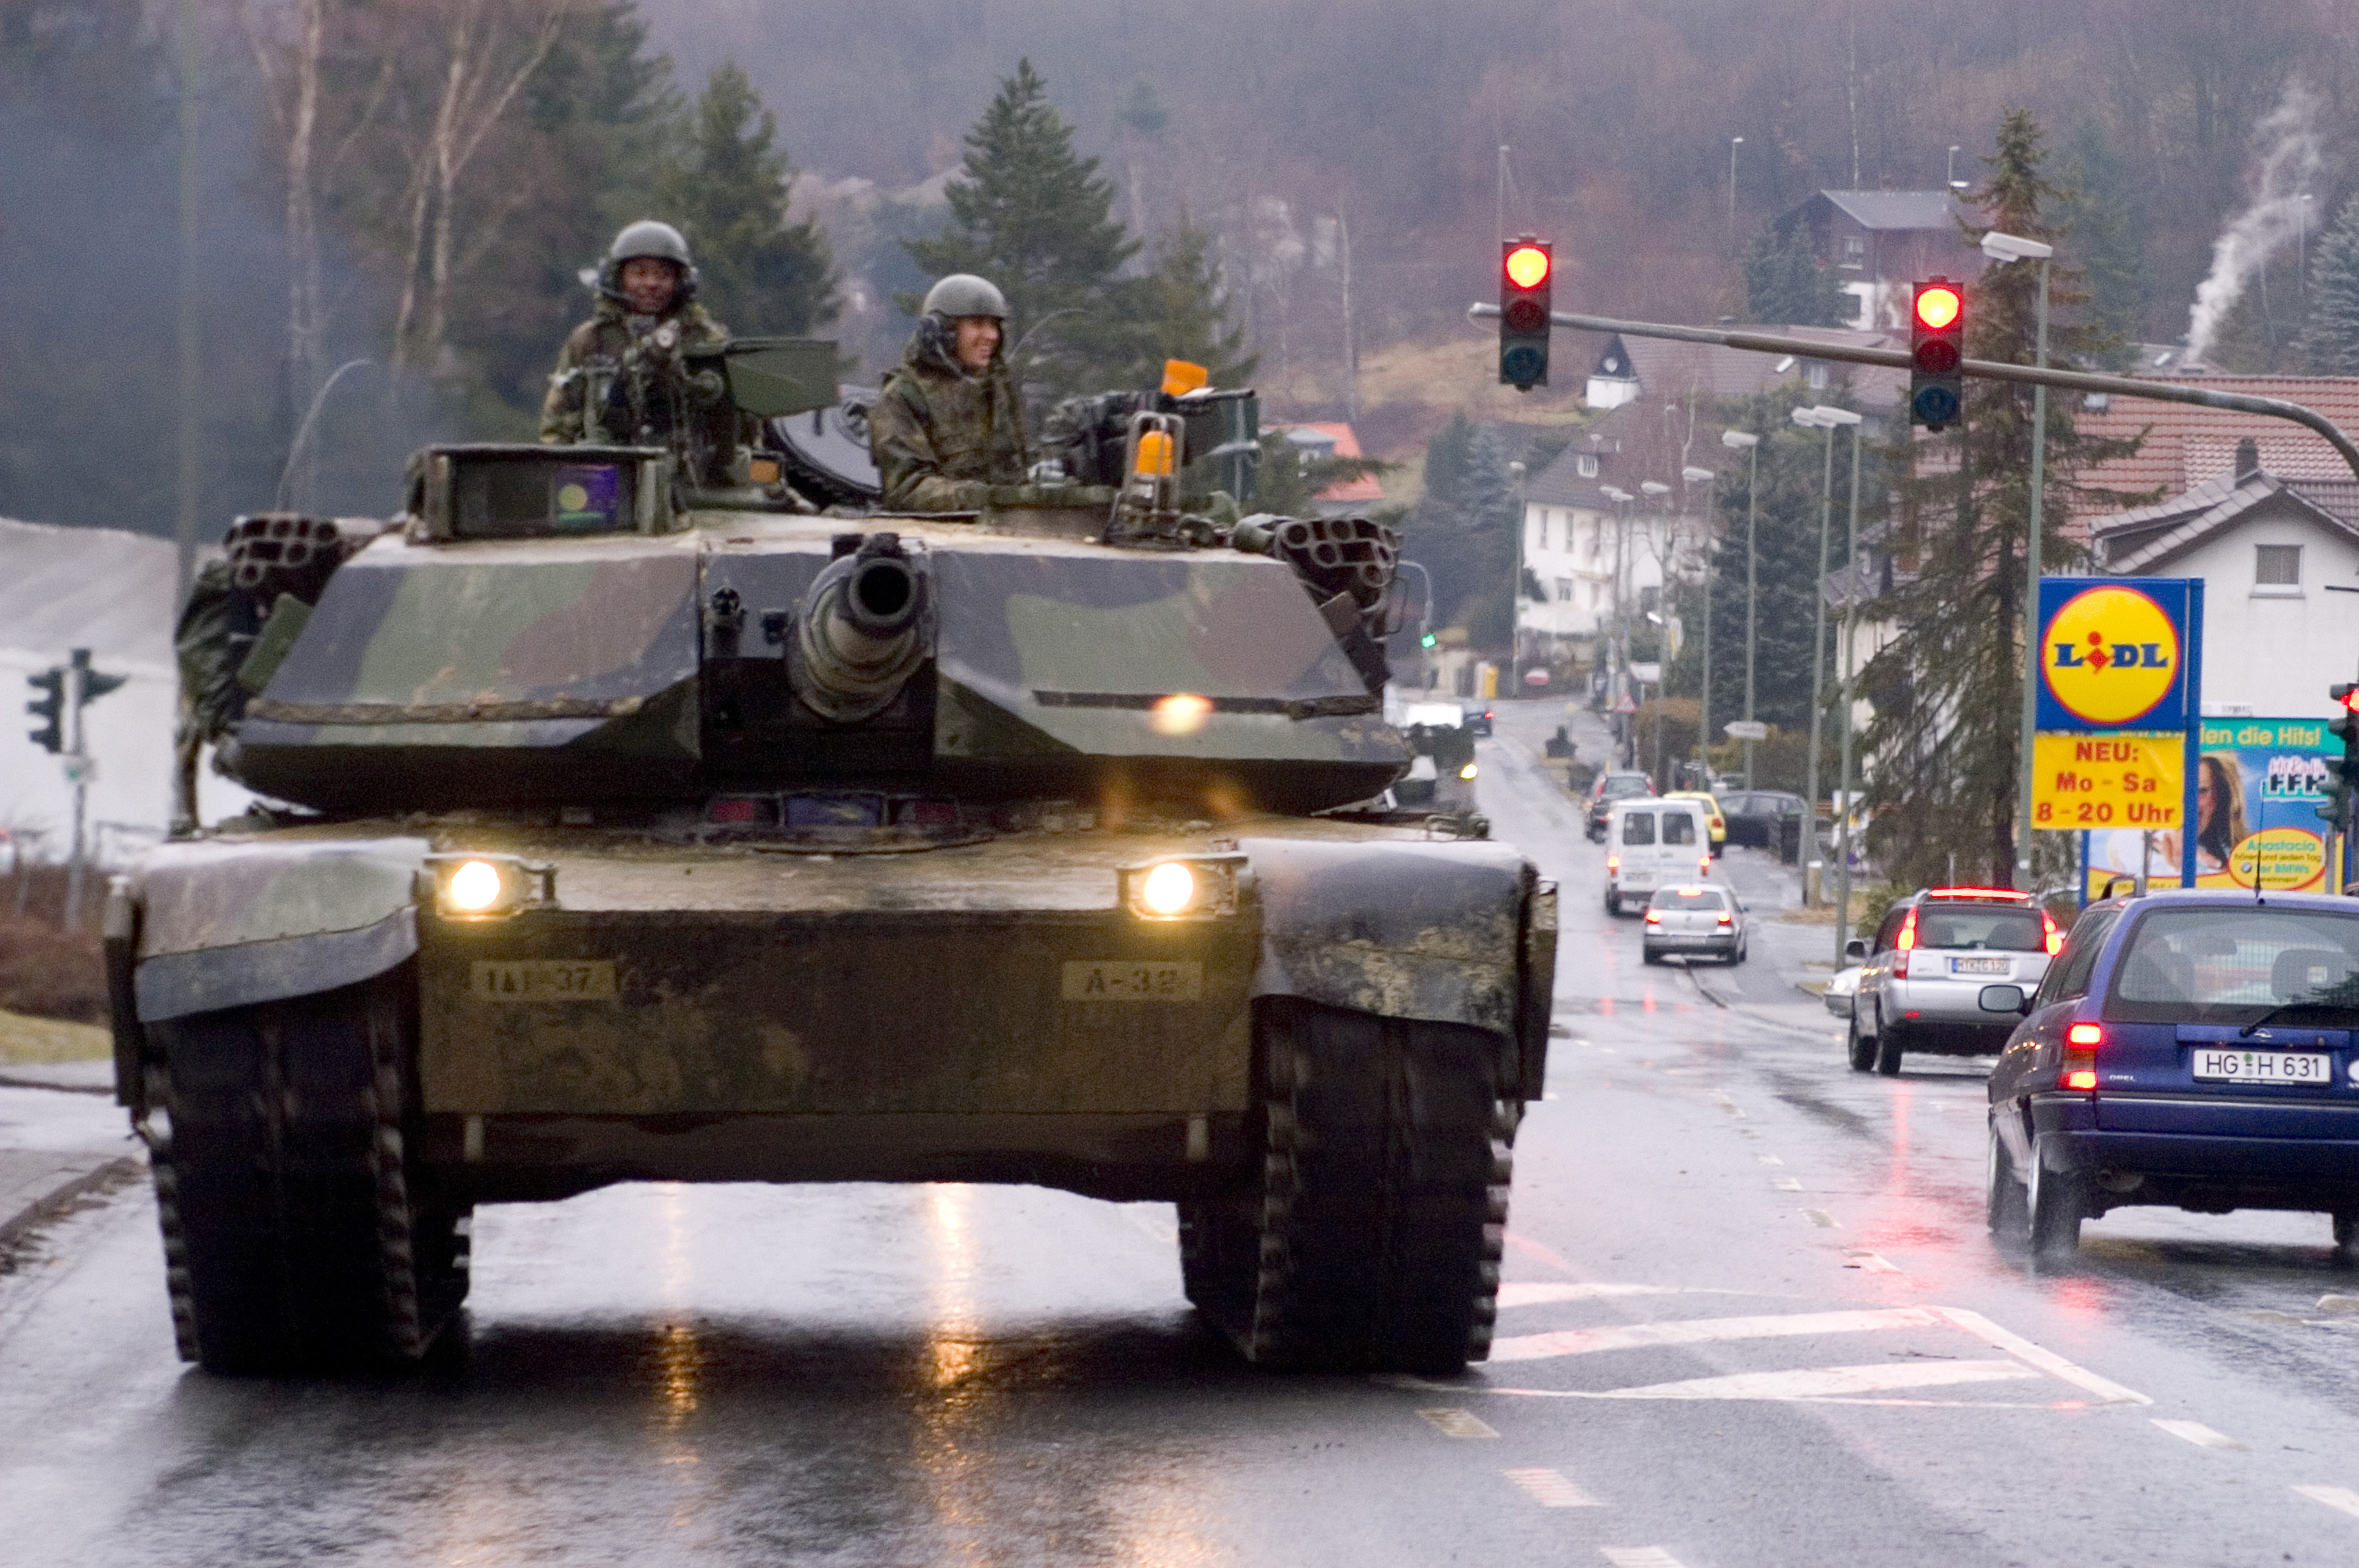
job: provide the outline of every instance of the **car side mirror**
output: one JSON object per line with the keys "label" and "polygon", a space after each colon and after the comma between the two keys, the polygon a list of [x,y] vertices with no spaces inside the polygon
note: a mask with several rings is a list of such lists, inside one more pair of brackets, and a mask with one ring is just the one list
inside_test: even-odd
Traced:
{"label": "car side mirror", "polygon": [[1864,939],[1854,938],[1847,942],[1843,950],[1845,958],[1855,963],[1864,963],[1869,956],[1867,943]]}
{"label": "car side mirror", "polygon": [[1982,987],[1978,994],[1978,1004],[1981,1011],[1987,1012],[2026,1014],[2030,1011],[2030,996],[2021,987],[2010,984],[1996,984]]}

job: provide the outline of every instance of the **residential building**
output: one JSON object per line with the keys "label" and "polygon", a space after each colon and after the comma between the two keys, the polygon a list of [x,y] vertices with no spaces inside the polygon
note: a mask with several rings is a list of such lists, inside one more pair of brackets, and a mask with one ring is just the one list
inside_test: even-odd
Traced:
{"label": "residential building", "polygon": [[1964,281],[1979,276],[1985,264],[1978,249],[1968,243],[1958,221],[1966,214],[1951,191],[1936,190],[1821,190],[1776,220],[1780,232],[1790,232],[1797,225],[1809,231],[1812,253],[1842,280],[1842,287],[1854,301],[1855,314],[1848,325],[1863,330],[1904,328],[1914,282],[1939,276]]}
{"label": "residential building", "polygon": [[2336,478],[2293,478],[2269,470],[2260,444],[2247,438],[2226,472],[2208,478],[2163,503],[2090,521],[2091,547],[2100,571],[2119,575],[2201,578],[2205,582],[2201,711],[2210,716],[2332,716],[2327,687],[2359,675],[2359,484],[2345,467]]}
{"label": "residential building", "polygon": [[[2350,466],[2321,437],[2297,424],[2267,416],[2139,398],[2086,395],[2076,411],[2076,430],[2087,438],[2144,438],[2136,454],[2091,466],[2076,477],[2082,492],[2065,524],[2067,533],[2085,544],[2100,522],[2109,525],[2123,503],[2090,490],[2136,497],[2160,494],[2166,506],[2211,481],[2234,477],[2240,443],[2252,442],[2261,471],[2300,485],[2353,481]],[[2278,398],[2315,409],[2344,431],[2359,428],[2359,378],[2245,377],[2204,373],[2199,379],[2203,389]]]}
{"label": "residential building", "polygon": [[[1692,439],[1685,408],[1646,404],[1613,409],[1579,435],[1560,455],[1525,482],[1523,560],[1546,601],[1518,598],[1519,643],[1527,659],[1551,657],[1567,641],[1593,639],[1658,607],[1666,578],[1693,568],[1701,549],[1704,498],[1700,488],[1682,485],[1679,476]],[[1650,481],[1668,490],[1651,494],[1644,487]]]}
{"label": "residential building", "polygon": [[[1359,458],[1364,455],[1350,424],[1340,422],[1310,422],[1273,427],[1284,431],[1289,445],[1304,463],[1337,458]],[[1313,498],[1321,516],[1361,515],[1383,503],[1384,493],[1379,481],[1374,474],[1365,474],[1330,485]]]}
{"label": "residential building", "polygon": [[[1587,380],[1586,401],[1593,409],[1612,409],[1645,397],[1684,402],[1691,395],[1708,407],[1711,399],[1763,395],[1794,379],[1813,395],[1848,383],[1858,409],[1879,421],[1896,415],[1902,402],[1908,377],[1907,371],[1680,341],[1631,338],[1610,334]],[[1897,330],[1780,327],[1769,330],[1782,335],[1851,347],[1906,350],[1907,333]]]}

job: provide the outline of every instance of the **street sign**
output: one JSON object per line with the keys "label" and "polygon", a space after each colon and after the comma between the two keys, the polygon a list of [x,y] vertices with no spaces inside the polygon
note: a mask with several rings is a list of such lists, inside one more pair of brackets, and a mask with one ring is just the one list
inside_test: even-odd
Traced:
{"label": "street sign", "polygon": [[1626,715],[1637,712],[1637,705],[1632,697],[1626,694],[1617,699],[1613,708],[1614,713]]}
{"label": "street sign", "polygon": [[2121,828],[2163,830],[2180,828],[2184,819],[2186,735],[2177,730],[2146,734],[2114,732],[2101,735],[2038,734],[2035,741],[2033,824],[2037,828],[2068,830]]}
{"label": "street sign", "polygon": [[1766,741],[1768,728],[1765,721],[1738,719],[1730,721],[1723,726],[1723,731],[1730,739],[1756,741]]}
{"label": "street sign", "polygon": [[82,787],[93,784],[97,778],[97,764],[94,756],[69,754],[61,759],[64,780],[69,786]]}

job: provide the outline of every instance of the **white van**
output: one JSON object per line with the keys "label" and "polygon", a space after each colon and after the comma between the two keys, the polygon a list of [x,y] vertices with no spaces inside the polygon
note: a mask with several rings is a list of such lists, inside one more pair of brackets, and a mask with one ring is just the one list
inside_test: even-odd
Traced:
{"label": "white van", "polygon": [[1604,906],[1609,914],[1619,915],[1625,897],[1641,905],[1658,887],[1706,881],[1711,872],[1711,847],[1703,803],[1692,799],[1641,798],[1615,804],[1608,827]]}

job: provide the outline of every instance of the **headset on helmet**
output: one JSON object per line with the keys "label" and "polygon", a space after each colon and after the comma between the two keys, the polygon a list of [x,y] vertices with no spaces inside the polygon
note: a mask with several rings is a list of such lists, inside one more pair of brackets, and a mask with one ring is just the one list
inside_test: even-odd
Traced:
{"label": "headset on helmet", "polygon": [[1008,309],[1003,294],[995,285],[978,276],[962,273],[946,276],[933,285],[922,301],[918,332],[927,351],[948,362],[955,362],[953,321],[966,317],[990,317],[1005,323]]}
{"label": "headset on helmet", "polygon": [[700,277],[686,240],[675,227],[657,220],[641,220],[625,226],[614,240],[597,273],[597,292],[616,303],[626,303],[620,288],[620,272],[625,261],[650,257],[673,262],[679,269],[679,281],[673,304],[682,305],[694,297]]}

